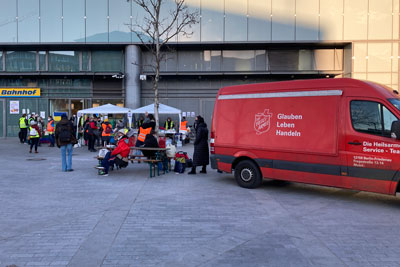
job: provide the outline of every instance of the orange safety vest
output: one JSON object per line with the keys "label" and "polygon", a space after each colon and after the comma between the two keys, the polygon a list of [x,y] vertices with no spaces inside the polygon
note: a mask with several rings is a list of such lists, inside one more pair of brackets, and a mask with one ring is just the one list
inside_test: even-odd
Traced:
{"label": "orange safety vest", "polygon": [[49,121],[47,125],[47,129],[48,133],[52,133],[50,134],[54,133],[54,126],[52,126],[52,123],[54,123],[54,120],[50,120],[52,121]]}
{"label": "orange safety vest", "polygon": [[187,131],[187,121],[183,121],[182,123],[181,121],[180,130],[185,131]]}
{"label": "orange safety vest", "polygon": [[150,134],[152,128],[151,127],[144,129],[141,127],[140,126],[140,131],[138,136],[138,140],[142,142],[144,142],[147,134]]}
{"label": "orange safety vest", "polygon": [[111,136],[112,129],[110,133],[106,133],[105,130],[106,132],[107,125],[109,125],[110,128],[112,126],[109,124],[107,124],[103,123],[102,125],[103,131],[102,132],[102,136]]}

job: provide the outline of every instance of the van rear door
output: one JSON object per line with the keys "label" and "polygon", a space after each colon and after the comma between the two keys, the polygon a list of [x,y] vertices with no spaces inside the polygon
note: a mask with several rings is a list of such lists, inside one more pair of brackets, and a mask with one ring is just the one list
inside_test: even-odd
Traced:
{"label": "van rear door", "polygon": [[400,153],[400,143],[390,138],[390,130],[392,122],[399,119],[384,105],[380,99],[353,97],[347,97],[346,106],[346,120],[345,153],[347,158],[348,168],[348,172],[350,187],[355,189],[389,194],[392,186],[393,179],[397,171],[394,161],[400,160],[399,154],[396,154],[397,149]]}

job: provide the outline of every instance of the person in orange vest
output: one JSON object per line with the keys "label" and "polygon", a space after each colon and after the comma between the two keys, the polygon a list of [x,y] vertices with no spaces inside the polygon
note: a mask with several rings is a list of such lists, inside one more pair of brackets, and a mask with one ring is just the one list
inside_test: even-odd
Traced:
{"label": "person in orange vest", "polygon": [[186,119],[186,117],[182,117],[181,123],[180,126],[180,131],[184,131],[186,132],[188,131],[187,124],[188,123]]}
{"label": "person in orange vest", "polygon": [[112,127],[108,120],[108,118],[105,118],[103,123],[101,125],[102,130],[101,134],[103,145],[105,142],[108,146],[110,144],[111,134],[113,130],[112,131]]}
{"label": "person in orange vest", "polygon": [[48,134],[50,143],[49,147],[54,147],[55,145],[55,129],[54,120],[51,115],[50,117],[49,115],[48,119],[47,128],[46,127]]}
{"label": "person in orange vest", "polygon": [[137,141],[135,145],[136,147],[141,146],[144,144],[146,137],[146,135],[150,134],[152,129],[153,131],[155,128],[155,120],[153,114],[149,114],[148,116],[149,120],[148,122],[144,122],[140,128],[139,129]]}

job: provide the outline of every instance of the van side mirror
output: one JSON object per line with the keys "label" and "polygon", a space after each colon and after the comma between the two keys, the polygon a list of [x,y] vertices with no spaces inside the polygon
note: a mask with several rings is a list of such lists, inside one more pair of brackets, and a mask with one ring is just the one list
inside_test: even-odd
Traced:
{"label": "van side mirror", "polygon": [[400,139],[400,121],[398,120],[399,121],[394,121],[392,122],[391,131],[391,137],[395,139]]}

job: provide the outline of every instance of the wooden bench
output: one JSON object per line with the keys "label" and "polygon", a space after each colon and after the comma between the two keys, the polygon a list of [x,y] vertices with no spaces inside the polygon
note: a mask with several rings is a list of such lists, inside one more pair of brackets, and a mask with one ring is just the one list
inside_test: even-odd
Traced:
{"label": "wooden bench", "polygon": [[[133,158],[128,158],[128,160],[132,163],[136,161],[137,162],[144,162],[149,164],[149,170],[150,178],[155,177],[156,173],[156,169],[157,171],[157,176],[160,176],[160,171],[158,167],[158,163],[162,161],[161,160],[151,159],[147,159],[146,157],[140,156],[136,156]],[[101,163],[104,158],[102,157],[97,156],[94,158],[98,160],[98,164],[97,168],[101,166]],[[168,173],[168,168],[163,168],[163,174]],[[101,171],[102,170],[98,170],[99,175]]]}

